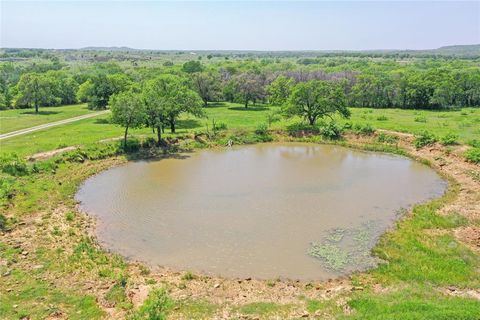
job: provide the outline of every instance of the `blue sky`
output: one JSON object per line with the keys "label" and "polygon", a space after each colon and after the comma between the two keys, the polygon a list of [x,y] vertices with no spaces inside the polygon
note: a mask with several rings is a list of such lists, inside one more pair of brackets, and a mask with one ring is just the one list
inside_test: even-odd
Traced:
{"label": "blue sky", "polygon": [[193,1],[57,1],[53,2],[39,1],[1,1],[0,47],[79,48],[89,46],[127,46],[132,48],[195,50],[207,49],[228,50],[334,50],[391,49],[427,49],[447,45],[480,43],[480,2],[440,1],[407,1],[403,2],[387,1],[366,2],[358,1],[311,1],[307,2],[275,1]]}

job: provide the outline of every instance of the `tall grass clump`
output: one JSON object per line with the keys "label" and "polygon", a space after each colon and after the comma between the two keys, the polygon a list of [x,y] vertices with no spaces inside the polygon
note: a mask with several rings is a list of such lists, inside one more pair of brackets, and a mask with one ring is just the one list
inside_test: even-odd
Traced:
{"label": "tall grass clump", "polygon": [[172,300],[169,298],[165,289],[155,289],[149,293],[148,297],[140,308],[129,317],[129,320],[163,320],[167,319],[167,312],[172,306]]}
{"label": "tall grass clump", "polygon": [[476,147],[478,148],[472,148],[466,151],[464,155],[467,161],[478,164],[480,164],[480,148]]}
{"label": "tall grass clump", "polygon": [[426,146],[434,144],[437,140],[436,136],[428,131],[424,130],[426,131],[424,131],[418,135],[415,136],[414,144],[417,149],[419,149]]}

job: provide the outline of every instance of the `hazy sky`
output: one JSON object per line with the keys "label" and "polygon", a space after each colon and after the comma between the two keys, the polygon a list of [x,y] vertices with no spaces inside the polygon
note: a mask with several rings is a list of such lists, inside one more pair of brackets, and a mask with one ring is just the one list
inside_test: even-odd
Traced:
{"label": "hazy sky", "polygon": [[294,50],[325,49],[415,49],[434,48],[446,45],[480,43],[480,1],[461,2],[457,1],[408,1],[403,2],[385,1],[368,2],[356,1],[311,1],[307,2],[273,1],[197,1],[193,2],[177,1],[33,1],[1,1],[0,47],[79,48],[89,46],[126,46],[135,48],[196,50],[205,49]]}

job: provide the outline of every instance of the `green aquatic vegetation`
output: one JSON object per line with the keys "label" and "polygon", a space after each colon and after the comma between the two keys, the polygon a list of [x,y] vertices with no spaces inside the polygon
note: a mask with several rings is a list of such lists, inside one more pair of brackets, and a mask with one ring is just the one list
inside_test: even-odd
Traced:
{"label": "green aquatic vegetation", "polygon": [[343,271],[346,267],[350,260],[350,256],[348,252],[337,245],[327,242],[323,243],[312,243],[308,253],[312,256],[321,260],[324,266],[329,269],[336,271]]}

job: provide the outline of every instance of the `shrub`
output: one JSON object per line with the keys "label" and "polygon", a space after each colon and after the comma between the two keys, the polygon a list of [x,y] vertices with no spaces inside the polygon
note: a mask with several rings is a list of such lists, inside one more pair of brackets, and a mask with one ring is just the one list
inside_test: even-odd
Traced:
{"label": "shrub", "polygon": [[467,151],[466,151],[464,155],[467,160],[467,161],[472,162],[478,164],[480,163],[480,148],[472,148]]}
{"label": "shrub", "polygon": [[473,147],[480,148],[480,140],[474,139],[472,141],[471,139],[468,143],[468,145],[472,146]]}
{"label": "shrub", "polygon": [[395,144],[398,142],[399,138],[398,136],[385,134],[386,133],[380,133],[377,138],[377,141],[381,143],[394,144]]}
{"label": "shrub", "polygon": [[5,231],[7,228],[7,219],[4,215],[0,214],[0,231]]}
{"label": "shrub", "polygon": [[264,135],[268,134],[268,125],[266,123],[262,123],[257,126],[255,130],[255,133],[259,135]]}
{"label": "shrub", "polygon": [[377,119],[379,121],[384,121],[389,120],[387,119],[389,118],[384,115],[380,115],[382,116],[378,116]]}
{"label": "shrub", "polygon": [[358,124],[357,124],[355,125],[354,125],[353,129],[356,134],[365,135],[372,135],[375,133],[376,129],[369,124],[362,125]]}
{"label": "shrub", "polygon": [[183,275],[181,279],[184,280],[188,281],[193,280],[197,277],[191,272],[189,271],[187,272]]}
{"label": "shrub", "polygon": [[13,176],[22,176],[30,174],[30,169],[26,161],[22,159],[16,154],[12,154],[8,155],[0,155],[0,170],[3,172]]}
{"label": "shrub", "polygon": [[341,138],[341,137],[343,130],[337,123],[333,122],[328,122],[330,123],[324,124],[320,127],[320,134],[324,137],[330,139],[337,139]]}
{"label": "shrub", "polygon": [[459,136],[453,133],[448,133],[448,134],[441,138],[440,140],[442,145],[446,146],[450,145],[454,145],[458,143],[457,141],[458,137]]}
{"label": "shrub", "polygon": [[2,174],[1,176],[0,174],[0,206],[2,206],[6,205],[11,198],[15,195],[15,178],[11,176]]}
{"label": "shrub", "polygon": [[436,136],[433,134],[427,131],[424,131],[420,134],[415,136],[415,139],[414,144],[417,149],[419,149],[425,146],[434,144],[437,140]]}
{"label": "shrub", "polygon": [[227,124],[222,122],[223,123],[218,123],[220,124],[216,125],[216,130],[222,131],[220,130],[226,130],[228,129]]}
{"label": "shrub", "polygon": [[417,116],[419,117],[415,117],[414,120],[415,122],[426,123],[427,121],[426,117],[422,116]]}
{"label": "shrub", "polygon": [[303,123],[293,123],[295,124],[288,125],[287,128],[287,133],[294,136],[300,134],[318,134],[320,131],[318,126],[317,125],[313,126]]}
{"label": "shrub", "polygon": [[153,289],[149,294],[143,305],[129,318],[132,320],[163,320],[167,318],[166,313],[172,305],[172,301],[171,300],[164,289]]}

